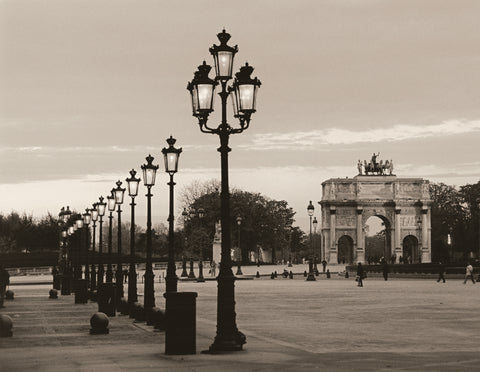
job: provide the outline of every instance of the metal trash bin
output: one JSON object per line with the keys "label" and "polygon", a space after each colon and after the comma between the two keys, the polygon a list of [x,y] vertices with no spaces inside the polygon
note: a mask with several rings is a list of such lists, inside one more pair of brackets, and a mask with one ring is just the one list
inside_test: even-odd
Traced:
{"label": "metal trash bin", "polygon": [[73,279],[71,275],[67,274],[63,275],[62,275],[61,294],[62,295],[70,295],[72,290],[72,283]]}
{"label": "metal trash bin", "polygon": [[61,283],[63,275],[59,274],[55,274],[53,277],[53,289],[60,290],[61,288]]}
{"label": "metal trash bin", "polygon": [[103,312],[105,314],[109,317],[112,317],[116,315],[115,308],[116,308],[115,303],[115,284],[109,282],[107,283],[103,283],[98,286],[97,296],[98,310],[99,312]]}
{"label": "metal trash bin", "polygon": [[165,326],[165,354],[171,355],[196,354],[196,302],[197,292],[167,292],[163,294],[166,299]]}
{"label": "metal trash bin", "polygon": [[79,279],[75,281],[75,304],[83,303],[87,303],[88,301],[88,281],[85,279]]}

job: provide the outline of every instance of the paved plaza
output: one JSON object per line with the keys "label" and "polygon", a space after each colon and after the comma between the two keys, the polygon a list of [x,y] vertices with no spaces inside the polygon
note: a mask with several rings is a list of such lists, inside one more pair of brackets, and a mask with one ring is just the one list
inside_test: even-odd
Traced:
{"label": "paved plaza", "polygon": [[[74,305],[74,296],[61,296],[56,300],[48,298],[49,285],[12,285],[16,299],[7,302],[1,313],[11,316],[14,323],[13,338],[0,338],[0,371],[115,371],[120,370],[207,371],[293,371],[311,370],[336,371],[471,371],[480,369],[480,313],[479,308],[480,284],[464,283],[460,280],[449,280],[444,284],[433,280],[393,279],[386,282],[378,278],[366,278],[363,288],[356,287],[354,280],[333,275],[331,279],[322,278],[314,282],[306,282],[300,274],[292,280],[279,277],[274,280],[267,278],[236,281],[237,326],[248,338],[243,351],[214,355],[199,353],[208,348],[215,336],[216,316],[216,282],[179,282],[179,291],[197,291],[197,355],[169,356],[164,354],[164,333],[122,315],[110,318],[110,335],[89,335],[89,319],[97,310],[96,303]],[[163,292],[165,284],[157,281],[155,285],[157,307],[164,308]],[[139,294],[144,291],[139,282]]]}

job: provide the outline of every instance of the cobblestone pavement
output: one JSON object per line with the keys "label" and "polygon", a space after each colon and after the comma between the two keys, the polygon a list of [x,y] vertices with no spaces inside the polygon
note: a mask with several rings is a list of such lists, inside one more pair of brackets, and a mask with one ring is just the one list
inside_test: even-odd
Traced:
{"label": "cobblestone pavement", "polygon": [[[394,280],[366,279],[363,288],[358,288],[353,280],[337,277],[308,282],[298,275],[294,280],[279,278],[272,280],[266,277],[253,280],[240,280],[236,282],[237,327],[248,337],[243,351],[214,355],[199,353],[208,348],[215,336],[216,318],[216,282],[179,282],[179,291],[197,291],[197,354],[184,356],[168,356],[164,354],[164,333],[122,315],[110,318],[110,335],[89,335],[89,319],[97,310],[96,303],[74,305],[74,296],[61,296],[56,300],[48,298],[49,285],[20,285],[11,287],[15,293],[15,300],[6,302],[0,313],[9,315],[14,321],[13,337],[0,338],[0,371],[117,371],[130,370],[196,371],[296,371],[315,369],[326,371],[477,371],[480,365],[479,345],[480,341],[480,284],[465,284],[460,280],[448,280],[445,284],[430,280]],[[155,286],[157,307],[164,308],[163,292],[166,284],[156,282]],[[139,282],[138,293],[143,294],[143,286]]]}

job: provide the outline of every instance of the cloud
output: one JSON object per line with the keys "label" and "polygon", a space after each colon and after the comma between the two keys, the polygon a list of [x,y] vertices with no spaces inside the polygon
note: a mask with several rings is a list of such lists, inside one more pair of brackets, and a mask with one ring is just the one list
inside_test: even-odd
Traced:
{"label": "cloud", "polygon": [[316,130],[299,132],[279,133],[266,133],[255,135],[252,144],[242,145],[251,149],[262,150],[285,149],[290,148],[311,150],[314,147],[325,145],[350,145],[360,143],[395,142],[425,138],[442,137],[472,133],[480,131],[480,120],[469,121],[455,120],[451,120],[438,124],[421,126],[419,125],[397,125],[387,128],[374,128],[364,131],[356,131],[345,129],[330,128],[322,130]]}

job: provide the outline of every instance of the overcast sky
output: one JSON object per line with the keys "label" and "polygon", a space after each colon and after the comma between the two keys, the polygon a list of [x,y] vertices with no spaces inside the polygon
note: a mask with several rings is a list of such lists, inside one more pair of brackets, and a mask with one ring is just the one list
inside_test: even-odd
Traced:
{"label": "overcast sky", "polygon": [[[139,169],[150,152],[162,166],[161,149],[172,134],[183,151],[176,180],[178,190],[196,179],[207,180],[220,177],[219,136],[201,134],[192,113],[186,85],[203,59],[213,64],[208,48],[218,41],[215,35],[225,28],[232,36],[230,44],[239,46],[234,71],[247,61],[255,68],[254,75],[262,81],[255,115],[247,132],[231,137],[230,186],[288,201],[297,213],[297,222],[304,225],[308,200],[321,200],[321,183],[331,177],[354,177],[357,159],[370,159],[372,152],[380,152],[380,159],[393,159],[397,177],[418,177],[454,185],[478,182],[480,162],[478,147],[480,139],[480,1],[397,1],[375,0],[246,1],[44,0],[4,0],[0,2],[0,212],[20,211],[40,216],[49,211],[55,215],[64,204],[81,211],[114,187],[117,179],[125,180],[131,168]],[[161,171],[154,189],[153,212],[164,224],[168,209],[167,175]],[[219,124],[219,98],[210,121]],[[138,215],[145,214],[144,196],[139,198]]]}

